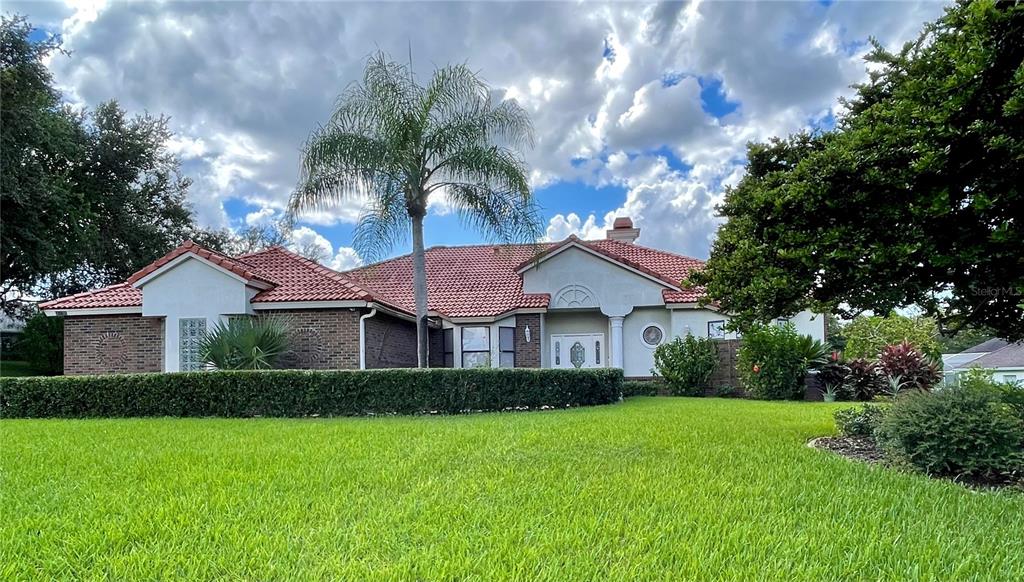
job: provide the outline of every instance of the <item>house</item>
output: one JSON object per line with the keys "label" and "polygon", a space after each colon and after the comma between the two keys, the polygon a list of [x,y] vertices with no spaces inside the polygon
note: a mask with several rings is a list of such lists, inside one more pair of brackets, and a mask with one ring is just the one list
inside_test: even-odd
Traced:
{"label": "house", "polygon": [[[701,290],[684,288],[682,280],[704,264],[699,260],[635,244],[639,232],[628,218],[619,218],[603,240],[582,240],[574,236],[557,243],[432,247],[426,251],[429,294],[430,366],[463,367],[481,366],[567,368],[622,367],[628,377],[650,377],[655,346],[675,336],[692,334],[722,339],[727,351],[736,349],[735,335],[724,331],[728,316],[698,303]],[[199,370],[198,341],[214,323],[232,316],[267,314],[287,315],[294,332],[287,368],[348,369],[416,366],[412,262],[409,254],[339,274],[279,247],[236,257],[226,256],[187,242],[121,283],[42,304],[47,315],[65,315],[65,374]],[[823,341],[826,317],[801,312],[793,320],[799,332]]]}
{"label": "house", "polygon": [[944,383],[953,383],[957,376],[972,368],[983,368],[991,371],[994,380],[1005,382],[1019,382],[1024,381],[1024,343],[1009,343],[1004,340],[996,338],[989,340],[956,354],[942,354]]}

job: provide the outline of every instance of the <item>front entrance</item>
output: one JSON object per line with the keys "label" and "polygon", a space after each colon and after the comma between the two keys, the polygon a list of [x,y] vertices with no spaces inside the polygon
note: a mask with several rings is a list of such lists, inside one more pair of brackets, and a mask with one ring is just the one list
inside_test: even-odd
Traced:
{"label": "front entrance", "polygon": [[606,366],[603,350],[605,349],[604,334],[600,333],[590,334],[556,334],[551,336],[551,345],[550,364],[552,368],[598,368]]}

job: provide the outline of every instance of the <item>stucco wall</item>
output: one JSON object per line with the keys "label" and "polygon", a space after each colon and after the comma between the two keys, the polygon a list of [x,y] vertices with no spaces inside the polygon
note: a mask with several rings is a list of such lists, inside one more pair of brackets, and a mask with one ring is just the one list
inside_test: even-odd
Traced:
{"label": "stucco wall", "polygon": [[652,306],[663,305],[662,291],[665,287],[629,270],[577,248],[570,248],[523,273],[523,291],[529,293],[551,293],[551,309],[564,307],[559,301],[562,293],[571,286],[581,286],[592,294],[592,302],[582,307],[598,307],[605,315],[625,315],[637,306]]}
{"label": "stucco wall", "polygon": [[166,371],[179,371],[179,320],[183,318],[205,318],[208,331],[225,316],[248,313],[250,309],[249,299],[253,293],[243,282],[197,259],[187,259],[143,285],[143,316],[165,316],[164,367]]}
{"label": "stucco wall", "polygon": [[[721,313],[706,309],[686,309],[678,308],[669,310],[671,314],[670,318],[672,335],[682,337],[689,333],[699,337],[708,337],[708,323],[712,321],[729,321],[729,317]],[[790,320],[801,335],[808,335],[823,342],[825,338],[824,327],[825,316],[812,314],[806,311],[798,314]],[[733,333],[727,333],[724,339],[737,339],[737,335]]]}
{"label": "stucco wall", "polygon": [[588,311],[564,311],[560,312],[550,311],[544,316],[544,341],[542,346],[544,366],[550,367],[551,336],[565,334],[582,334],[597,333],[604,334],[601,352],[601,361],[608,366],[609,358],[610,332],[607,316],[596,310]]}
{"label": "stucco wall", "polygon": [[653,308],[638,308],[624,318],[623,329],[623,346],[624,356],[623,367],[624,373],[627,377],[651,375],[651,369],[654,365],[654,347],[649,346],[643,342],[642,333],[647,326],[652,324],[660,327],[664,333],[663,342],[671,339],[671,315],[663,306]]}

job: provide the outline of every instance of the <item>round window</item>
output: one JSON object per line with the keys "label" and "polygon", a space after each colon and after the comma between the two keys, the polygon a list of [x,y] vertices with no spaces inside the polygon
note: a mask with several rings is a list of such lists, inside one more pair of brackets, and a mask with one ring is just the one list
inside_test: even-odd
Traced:
{"label": "round window", "polygon": [[642,336],[644,343],[650,346],[657,346],[663,341],[663,332],[661,328],[655,325],[650,325],[643,329]]}

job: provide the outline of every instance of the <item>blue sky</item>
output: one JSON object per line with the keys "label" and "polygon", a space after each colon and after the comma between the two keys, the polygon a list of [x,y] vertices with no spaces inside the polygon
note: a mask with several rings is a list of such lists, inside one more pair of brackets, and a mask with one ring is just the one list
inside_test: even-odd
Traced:
{"label": "blue sky", "polygon": [[[435,63],[468,62],[499,92],[516,100],[531,113],[539,142],[526,155],[548,238],[600,237],[615,216],[631,216],[642,231],[640,243],[706,258],[719,221],[714,210],[725,188],[742,178],[745,143],[802,130],[830,127],[842,113],[837,100],[866,77],[862,58],[869,35],[894,48],[917,35],[923,22],[938,17],[943,5],[935,2],[857,3],[838,2],[559,3],[424,3],[186,2],[133,4],[86,0],[65,3],[5,2],[5,10],[21,12],[46,30],[62,34],[71,56],[54,56],[50,70],[69,101],[86,107],[114,97],[130,111],[169,114],[176,136],[169,146],[182,160],[182,171],[193,179],[190,197],[200,223],[234,229],[279,217],[297,177],[298,154],[305,136],[328,117],[335,96],[359,74],[366,55],[378,48],[405,58],[411,48],[416,74],[426,78]],[[295,245],[313,242],[323,248],[324,262],[341,269],[359,264],[360,256],[349,247],[360,208],[355,203],[307,217],[293,235]],[[480,242],[479,234],[464,228],[442,199],[435,201],[425,225],[428,245]],[[393,251],[407,252],[406,242]]]}

